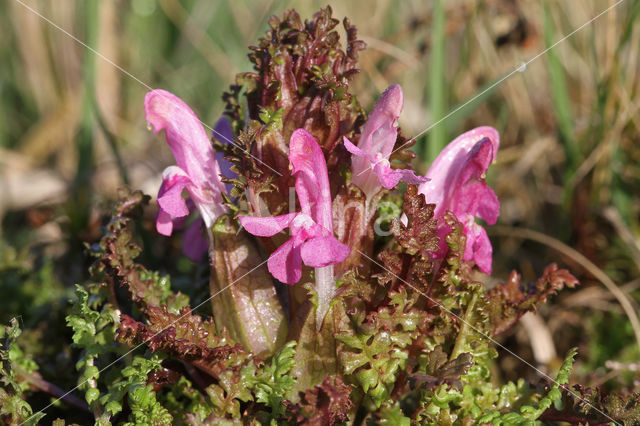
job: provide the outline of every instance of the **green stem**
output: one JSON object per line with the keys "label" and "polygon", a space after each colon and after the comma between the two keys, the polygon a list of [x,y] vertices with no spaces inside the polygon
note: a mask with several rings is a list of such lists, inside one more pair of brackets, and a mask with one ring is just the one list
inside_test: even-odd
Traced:
{"label": "green stem", "polygon": [[[97,400],[90,403],[90,408],[93,413],[94,417],[97,421],[105,415],[107,414],[102,411],[101,404]],[[96,378],[92,378],[86,381],[88,387],[92,389],[98,389],[98,384]],[[86,362],[87,367],[94,367],[94,357],[89,357]]]}
{"label": "green stem", "polygon": [[464,317],[462,319],[462,326],[456,338],[455,344],[450,356],[450,360],[454,360],[463,352],[467,342],[467,339],[474,331],[471,325],[472,317],[475,309],[475,305],[477,301],[478,297],[478,293],[473,293],[473,295],[467,306]]}
{"label": "green stem", "polygon": [[335,290],[334,267],[335,266],[332,265],[320,268],[315,268],[315,273],[316,289],[318,296],[318,305],[316,311],[316,329],[320,330],[323,321],[329,308],[329,305],[334,296]]}

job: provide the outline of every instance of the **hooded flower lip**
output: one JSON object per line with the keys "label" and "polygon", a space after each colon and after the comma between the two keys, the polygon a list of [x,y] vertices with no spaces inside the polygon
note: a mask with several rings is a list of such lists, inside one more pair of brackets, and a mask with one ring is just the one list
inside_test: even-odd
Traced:
{"label": "hooded flower lip", "polygon": [[343,139],[346,149],[353,154],[352,163],[352,182],[364,191],[369,199],[378,192],[381,186],[387,189],[393,188],[402,180],[408,183],[420,184],[428,180],[424,177],[418,176],[411,170],[400,169],[396,170],[390,167],[389,159],[397,138],[397,128],[395,124],[401,112],[403,105],[403,93],[400,85],[392,85],[382,94],[362,131],[358,147],[345,137]]}
{"label": "hooded flower lip", "polygon": [[302,212],[310,216],[319,224],[329,230],[333,230],[332,202],[326,163],[323,153],[318,143],[313,136],[303,129],[296,129],[290,139],[290,148],[289,159],[292,167],[291,174],[297,175],[295,187],[300,201]]}
{"label": "hooded flower lip", "polygon": [[[476,217],[483,219],[490,225],[494,225],[499,214],[499,202],[494,192],[485,182],[486,172],[490,164],[495,160],[499,146],[499,133],[491,127],[479,127],[457,137],[437,157],[426,174],[430,181],[419,186],[419,192],[425,195],[427,203],[435,203],[434,217],[440,219],[446,211],[452,211],[463,226],[467,241],[464,256],[464,260],[473,260],[483,272],[490,274],[492,265],[492,247],[484,228],[475,222]],[[438,233],[440,237],[440,249],[435,256],[441,258],[446,252],[445,235],[451,230],[440,220]]]}
{"label": "hooded flower lip", "polygon": [[181,193],[186,190],[198,209],[206,226],[211,228],[217,217],[228,212],[223,203],[222,194],[226,189],[220,178],[220,168],[216,160],[207,134],[198,118],[188,106],[178,97],[164,90],[154,90],[146,93],[144,105],[147,121],[154,127],[154,134],[165,129],[166,138],[178,166],[169,166],[163,173],[163,182],[158,195],[158,202],[160,209],[156,225],[158,232],[164,235],[171,235],[173,228],[173,220],[187,216],[189,212]]}
{"label": "hooded flower lip", "polygon": [[291,135],[289,159],[292,166],[292,174],[296,175],[296,190],[300,203],[302,212],[293,213],[272,217],[239,217],[240,223],[251,234],[263,237],[270,237],[289,227],[292,237],[271,254],[268,261],[268,269],[273,276],[280,281],[289,284],[296,284],[302,276],[302,263],[315,268],[320,268],[342,262],[349,256],[350,248],[339,242],[333,235],[331,198],[326,163],[322,151],[315,138],[303,129],[298,129]]}
{"label": "hooded flower lip", "polygon": [[[183,227],[187,221],[188,217],[196,208],[194,203],[190,198],[183,200],[180,194],[184,188],[189,182],[188,178],[183,177],[181,169],[174,166],[165,169],[164,178],[158,194],[158,202],[161,206],[156,219],[156,228],[159,233],[163,235],[168,236],[172,234],[174,228],[179,229]],[[208,247],[208,243],[202,235],[200,231],[203,220],[197,212],[197,216],[192,222],[185,231],[183,237],[183,253],[194,262],[198,262],[207,251]],[[171,174],[174,170],[179,174]],[[177,192],[178,196],[174,196]]]}
{"label": "hooded flower lip", "polygon": [[[380,185],[387,189],[393,189],[401,180],[407,183],[418,185],[428,181],[428,178],[416,175],[414,171],[410,169],[392,169],[389,160],[380,153],[372,155],[363,151],[353,144],[345,137],[343,137],[344,145],[348,151],[357,157],[363,157],[369,160],[370,164],[370,168],[377,177]],[[359,173],[372,173],[366,170]],[[378,191],[376,189],[375,192],[371,191],[369,193],[374,193]]]}

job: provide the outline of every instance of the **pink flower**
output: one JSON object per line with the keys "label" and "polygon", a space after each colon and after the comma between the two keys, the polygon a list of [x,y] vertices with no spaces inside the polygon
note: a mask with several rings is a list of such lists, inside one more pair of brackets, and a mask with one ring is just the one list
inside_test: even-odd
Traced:
{"label": "pink flower", "polygon": [[160,209],[156,223],[157,231],[164,235],[171,235],[175,220],[188,216],[189,211],[182,194],[185,189],[199,211],[206,227],[210,228],[218,217],[226,213],[228,209],[223,205],[222,193],[226,190],[220,178],[220,168],[217,162],[209,139],[202,125],[194,113],[181,99],[164,90],[153,90],[145,96],[145,109],[147,121],[153,126],[155,134],[164,128],[167,141],[174,155],[177,165],[166,168],[163,173],[163,182],[158,194],[158,202]]}
{"label": "pink flower", "polygon": [[270,237],[289,227],[291,234],[291,238],[270,255],[268,262],[268,269],[273,276],[280,281],[289,284],[294,284],[300,280],[302,273],[302,263],[315,268],[321,268],[344,261],[351,250],[333,236],[332,205],[326,163],[321,149],[314,137],[302,129],[298,129],[291,135],[289,158],[292,168],[292,174],[297,175],[295,187],[302,211],[273,217],[238,217],[242,225],[250,234],[263,237]]}
{"label": "pink flower", "polygon": [[[441,218],[446,211],[452,211],[463,225],[466,237],[465,260],[473,260],[483,272],[490,274],[492,265],[492,247],[484,228],[474,221],[477,216],[491,225],[495,224],[499,213],[499,202],[494,192],[485,182],[486,172],[489,166],[495,159],[499,145],[499,133],[491,127],[479,127],[457,137],[437,157],[426,174],[430,181],[419,186],[419,192],[425,195],[426,201],[435,205],[434,217]],[[440,221],[439,234],[440,238],[440,249],[436,256],[442,258],[446,252],[447,248],[444,238],[450,230],[448,226]]]}
{"label": "pink flower", "polygon": [[[203,255],[207,252],[209,245],[207,241],[203,236],[201,230],[203,223],[203,221],[198,212],[193,213],[196,209],[195,205],[191,199],[187,198],[186,200],[186,204],[190,213],[193,217],[193,219],[184,232],[182,240],[182,249],[184,254],[195,263],[202,259]],[[185,216],[172,220],[173,229],[183,229],[188,220],[189,216]],[[162,193],[162,187],[160,191]]]}
{"label": "pink flower", "polygon": [[352,182],[362,190],[368,198],[374,196],[382,187],[389,189],[394,187],[402,180],[408,183],[419,184],[427,181],[426,177],[416,176],[413,170],[403,169],[391,169],[389,159],[397,138],[397,132],[396,121],[400,114],[403,104],[403,93],[400,85],[392,85],[382,94],[362,131],[359,143],[357,147],[344,136],[344,144],[348,151],[354,155],[352,159]]}
{"label": "pink flower", "polygon": [[206,239],[202,236],[201,227],[203,222],[201,218],[197,217],[187,228],[184,232],[182,248],[184,254],[190,259],[195,262],[200,261],[209,248],[209,245]]}

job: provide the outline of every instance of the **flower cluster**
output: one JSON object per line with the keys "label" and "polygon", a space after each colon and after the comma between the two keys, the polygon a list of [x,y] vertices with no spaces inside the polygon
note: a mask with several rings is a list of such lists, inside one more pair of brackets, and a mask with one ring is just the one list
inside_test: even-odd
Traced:
{"label": "flower cluster", "polygon": [[[499,203],[495,194],[485,181],[487,169],[495,159],[499,145],[499,134],[491,127],[480,127],[463,134],[450,143],[435,160],[423,178],[410,169],[392,169],[389,160],[398,136],[397,121],[404,103],[401,86],[393,85],[382,94],[360,135],[358,146],[343,136],[345,148],[352,154],[351,183],[360,188],[368,199],[374,198],[383,188],[392,189],[401,181],[419,185],[419,192],[425,195],[427,202],[435,204],[435,216],[439,221],[440,248],[433,253],[434,258],[443,258],[448,250],[443,238],[451,230],[442,219],[445,211],[452,211],[463,225],[467,241],[464,259],[475,263],[483,272],[491,273],[492,248],[485,229],[474,221],[478,217],[493,225],[499,213]],[[349,254],[349,247],[337,240],[333,233],[332,200],[325,157],[316,139],[303,128],[292,132],[289,144],[289,159],[292,175],[296,175],[295,189],[298,196],[301,211],[272,217],[239,216],[239,221],[248,232],[258,237],[272,237],[285,229],[290,228],[291,238],[270,254],[268,269],[277,280],[288,284],[296,284],[302,278],[302,263],[316,269],[343,262]],[[145,103],[147,118],[157,131],[165,128],[167,140],[174,154],[178,166],[169,166],[163,174],[163,182],[158,194],[159,211],[156,228],[162,235],[171,235],[174,226],[189,214],[191,205],[198,209],[207,228],[211,227],[217,218],[227,212],[221,194],[227,190],[220,178],[232,175],[226,159],[214,153],[204,128],[189,107],[177,97],[165,91],[155,89],[146,96]],[[198,239],[192,225],[188,232],[186,252],[191,254],[201,252],[202,238]],[[232,140],[231,128],[225,119],[221,119],[214,130],[224,139]],[[182,195],[184,189],[190,198],[186,203]]]}

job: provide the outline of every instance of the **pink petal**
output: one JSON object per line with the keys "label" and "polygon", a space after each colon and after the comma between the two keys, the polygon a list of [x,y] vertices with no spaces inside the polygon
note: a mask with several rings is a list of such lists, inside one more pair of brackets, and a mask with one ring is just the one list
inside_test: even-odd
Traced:
{"label": "pink petal", "polygon": [[[431,180],[420,185],[419,192],[425,195],[427,202],[436,204],[435,216],[441,216],[447,209],[451,209],[448,202],[451,195],[459,186],[462,180],[468,179],[468,174],[477,171],[477,167],[473,162],[474,157],[483,158],[479,157],[480,152],[472,153],[473,149],[480,150],[476,146],[480,143],[480,148],[484,145],[483,140],[488,140],[491,145],[491,150],[482,152],[490,152],[490,164],[495,158],[499,145],[499,136],[497,131],[490,127],[479,127],[463,134],[447,145],[434,161],[425,176]],[[465,164],[472,166],[473,170],[467,172],[465,177]]]}
{"label": "pink petal", "polygon": [[302,212],[313,218],[315,222],[327,229],[333,230],[331,197],[326,163],[323,152],[314,137],[303,129],[297,129],[292,134],[289,147],[289,159],[292,166],[291,173],[296,175],[296,192],[300,201]]}
{"label": "pink petal", "polygon": [[288,214],[272,217],[259,217],[241,216],[238,218],[242,226],[250,233],[257,236],[268,237],[275,235],[289,227],[294,218],[301,213],[290,213]]}
{"label": "pink petal", "polygon": [[465,226],[465,231],[467,238],[464,256],[464,260],[474,260],[480,270],[487,274],[491,274],[492,270],[492,247],[485,229],[481,226],[475,223],[471,223],[469,226]]}
{"label": "pink petal", "polygon": [[417,185],[425,182],[429,179],[424,177],[415,175],[415,172],[411,169],[394,169],[380,162],[374,167],[374,171],[378,177],[380,184],[387,189],[393,189],[401,180],[407,183]]}
{"label": "pink petal", "polygon": [[352,154],[359,157],[364,157],[368,158],[372,163],[373,161],[373,157],[362,150],[352,143],[348,138],[344,137],[343,138],[343,142],[345,146],[346,149]]}
{"label": "pink petal", "polygon": [[173,228],[173,222],[171,217],[168,213],[161,209],[158,213],[156,221],[156,231],[162,235],[169,236],[172,234]]}
{"label": "pink petal", "polygon": [[397,139],[397,128],[395,124],[403,106],[403,94],[400,85],[392,85],[382,94],[368,120],[362,130],[358,146],[361,151],[367,154],[366,158],[361,156],[352,157],[352,182],[362,190],[369,199],[381,189],[379,180],[371,169],[371,163],[375,163],[374,157],[388,160]]}
{"label": "pink petal", "polygon": [[212,147],[208,137],[201,123],[193,112],[184,102],[174,95],[163,90],[153,90],[145,95],[145,109],[147,120],[154,128],[156,133],[164,128],[167,141],[173,153],[177,164],[191,180],[192,184],[187,189],[191,197],[197,205],[207,226],[212,226],[216,218],[227,211],[226,207],[222,204],[222,193],[226,190],[220,179],[220,167],[215,159]]}
{"label": "pink petal", "polygon": [[477,181],[468,183],[457,191],[453,199],[453,212],[459,218],[468,215],[481,218],[491,225],[496,223],[499,213],[500,205],[497,197],[492,189],[484,181]]}
{"label": "pink petal", "polygon": [[186,216],[189,214],[189,210],[182,195],[183,190],[192,182],[188,177],[178,173],[183,173],[178,167],[170,167],[165,170],[163,182],[159,190],[157,201],[161,209],[174,218]]}
{"label": "pink petal", "polygon": [[[180,217],[171,217],[171,215],[162,209],[159,209],[156,221],[156,228],[159,233],[166,236],[170,236],[173,230],[181,229],[184,225],[188,218],[188,215]],[[190,213],[195,210],[195,206],[193,202],[190,198],[186,198],[185,203]],[[163,182],[159,192],[161,194],[165,191]]]}
{"label": "pink petal", "polygon": [[484,194],[480,195],[480,200],[476,208],[472,214],[486,221],[488,225],[494,225],[497,221],[500,210],[500,204],[497,196],[493,190],[489,186],[485,184],[484,189]]}
{"label": "pink petal", "polygon": [[188,105],[175,95],[163,90],[153,90],[145,95],[145,108],[147,121],[154,127],[155,134],[164,128],[167,140],[174,155],[176,162],[199,187],[211,178],[219,180],[219,169],[214,158],[214,153],[207,134],[199,120]]}
{"label": "pink petal", "polygon": [[297,217],[292,222],[290,226],[292,237],[296,246],[301,244],[310,238],[323,237],[331,235],[333,234],[313,221],[313,219],[303,213],[299,213]]}
{"label": "pink petal", "polygon": [[451,191],[448,208],[454,212],[458,218],[468,215],[480,217],[494,225],[499,214],[499,202],[494,192],[485,182],[485,174],[489,166],[495,157],[493,151],[494,147],[490,140],[486,138],[478,142],[468,154],[466,159],[452,184],[456,188]]}
{"label": "pink petal", "polygon": [[[419,192],[424,194],[427,202],[436,204],[435,217],[441,217],[447,209],[452,211],[463,224],[467,240],[464,257],[465,260],[473,260],[483,272],[491,273],[491,244],[483,227],[475,223],[475,217],[480,217],[490,224],[495,224],[499,213],[499,203],[494,191],[485,183],[485,174],[489,166],[495,159],[499,145],[499,135],[495,129],[488,127],[479,127],[461,135],[449,144],[436,158],[426,175],[431,181],[420,185]],[[446,254],[446,242],[441,237],[440,248],[435,256],[441,257]],[[444,237],[449,230],[447,226],[439,222],[438,236]]]}
{"label": "pink petal", "polygon": [[350,252],[350,248],[340,242],[333,236],[327,237],[313,238],[302,244],[300,253],[303,261],[307,266],[318,268],[342,262],[347,258]]}
{"label": "pink petal", "polygon": [[201,227],[203,223],[202,219],[199,216],[186,230],[183,235],[183,241],[182,248],[185,255],[195,262],[199,261],[207,251],[209,246],[207,240],[203,237]]}
{"label": "pink petal", "polygon": [[486,171],[495,158],[494,147],[489,139],[485,138],[476,143],[468,154],[460,170],[457,179],[458,185],[462,185],[471,180],[484,180]]}
{"label": "pink petal", "polygon": [[384,158],[388,159],[393,149],[397,136],[397,127],[395,127],[395,123],[401,113],[403,105],[403,94],[401,86],[396,84],[388,87],[378,100],[363,129],[359,144],[360,149],[373,155],[380,153]]}
{"label": "pink petal", "polygon": [[[182,216],[184,217],[173,218],[173,223],[174,229],[179,230],[183,228],[187,221],[189,217],[190,216]],[[195,204],[191,198],[186,198],[185,203],[190,213],[190,214],[197,210],[197,208]]]}
{"label": "pink petal", "polygon": [[300,254],[300,248],[294,247],[293,239],[290,239],[272,253],[268,260],[267,264],[269,272],[277,279],[282,282],[291,285],[296,283],[300,280],[302,273],[302,260]]}

